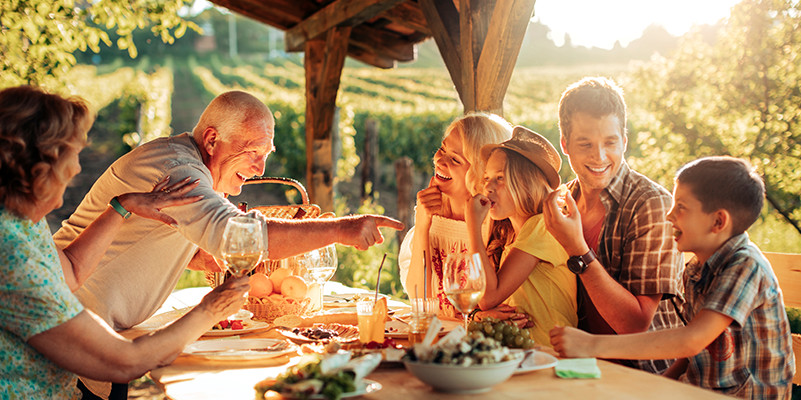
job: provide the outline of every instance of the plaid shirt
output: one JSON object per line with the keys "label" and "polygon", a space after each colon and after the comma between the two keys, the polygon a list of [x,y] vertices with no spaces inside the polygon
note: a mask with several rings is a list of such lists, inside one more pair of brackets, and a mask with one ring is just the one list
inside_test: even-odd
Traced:
{"label": "plaid shirt", "polygon": [[[663,298],[659,303],[648,331],[678,327],[683,326],[676,308],[683,303],[681,292],[682,257],[675,244],[672,225],[665,218],[672,204],[672,197],[664,188],[628,167],[624,160],[617,175],[601,193],[601,200],[605,207],[606,213],[597,251],[599,260],[611,277],[634,295],[647,295],[662,294]],[[579,316],[583,321],[578,325],[589,332],[611,334],[616,333],[603,319],[592,304],[583,286],[579,284]],[[621,361],[621,363],[650,372],[662,373],[674,360],[640,360],[636,361]],[[575,180],[569,184],[575,198],[579,193],[579,181]]]}
{"label": "plaid shirt", "polygon": [[684,275],[687,300],[685,314],[689,320],[704,308],[731,317],[734,321],[715,341],[694,357],[690,357],[686,373],[680,380],[696,385],[739,397],[757,399],[789,399],[795,366],[790,330],[783,302],[783,297],[772,268],[756,246],[750,242],[746,233],[731,238],[701,267],[695,258],[688,264]]}

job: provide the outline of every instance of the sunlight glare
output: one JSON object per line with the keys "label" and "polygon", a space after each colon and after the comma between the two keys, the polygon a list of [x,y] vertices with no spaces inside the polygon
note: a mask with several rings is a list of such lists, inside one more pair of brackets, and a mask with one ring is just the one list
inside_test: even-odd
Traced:
{"label": "sunlight glare", "polygon": [[558,46],[563,45],[565,32],[569,35],[573,45],[611,49],[617,40],[624,46],[641,36],[644,29],[653,24],[661,25],[670,33],[677,36],[686,33],[693,25],[704,24],[713,24],[720,20],[729,16],[730,8],[740,0],[674,0],[669,2],[650,0],[607,0],[603,1],[589,0],[538,0],[535,4],[535,12],[533,20],[537,20],[551,28],[551,37]]}

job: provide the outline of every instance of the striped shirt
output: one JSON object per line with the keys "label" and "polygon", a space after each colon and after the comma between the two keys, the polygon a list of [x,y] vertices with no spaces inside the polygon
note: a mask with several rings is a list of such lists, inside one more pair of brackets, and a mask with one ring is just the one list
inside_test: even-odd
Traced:
{"label": "striped shirt", "polygon": [[750,242],[746,233],[731,238],[703,265],[699,265],[695,258],[688,263],[684,278],[687,301],[684,312],[689,321],[702,309],[714,311],[732,318],[733,322],[712,344],[695,356],[690,358],[686,373],[681,377],[682,381],[742,398],[761,399],[789,399],[795,366],[790,330],[783,302],[783,297],[772,268],[756,246]]}
{"label": "striped shirt", "polygon": [[[601,194],[601,200],[606,210],[603,227],[597,249],[598,259],[612,278],[634,295],[652,295],[659,294],[663,296],[656,309],[649,331],[683,326],[675,306],[681,307],[683,300],[681,292],[682,257],[675,244],[672,225],[665,218],[672,204],[672,196],[661,186],[633,170],[623,161],[617,174]],[[579,327],[595,334],[612,334],[616,333],[604,320],[592,304],[583,286],[579,284]],[[639,360],[635,361],[621,361],[621,363],[650,372],[662,373],[674,360]],[[576,179],[569,184],[575,199],[579,196],[580,183]]]}

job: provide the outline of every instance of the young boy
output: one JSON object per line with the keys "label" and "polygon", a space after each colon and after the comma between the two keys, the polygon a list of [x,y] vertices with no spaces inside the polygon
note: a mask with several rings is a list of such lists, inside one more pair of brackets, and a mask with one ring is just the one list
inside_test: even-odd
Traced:
{"label": "young boy", "polygon": [[696,254],[685,269],[684,276],[686,302],[684,314],[690,322],[681,328],[626,335],[592,335],[573,328],[557,327],[550,331],[552,346],[564,357],[596,357],[614,359],[659,359],[680,358],[664,374],[683,381],[738,397],[758,399],[790,398],[791,382],[794,372],[794,362],[790,332],[782,297],[776,278],[769,264],[756,246],[751,243],[745,231],[757,218],[763,205],[764,184],[747,161],[729,157],[710,157],[697,160],[686,165],[678,171],[673,194],[673,206],[667,217],[674,227],[674,234],[679,250]]}

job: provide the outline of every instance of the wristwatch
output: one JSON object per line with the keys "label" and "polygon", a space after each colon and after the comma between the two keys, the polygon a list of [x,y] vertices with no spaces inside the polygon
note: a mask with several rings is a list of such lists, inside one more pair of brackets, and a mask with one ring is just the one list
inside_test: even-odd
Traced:
{"label": "wristwatch", "polygon": [[568,258],[567,262],[567,266],[569,270],[577,275],[584,273],[587,269],[590,263],[596,259],[597,257],[593,250],[591,248],[586,254],[579,256],[573,256]]}

